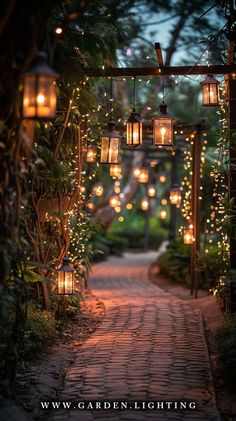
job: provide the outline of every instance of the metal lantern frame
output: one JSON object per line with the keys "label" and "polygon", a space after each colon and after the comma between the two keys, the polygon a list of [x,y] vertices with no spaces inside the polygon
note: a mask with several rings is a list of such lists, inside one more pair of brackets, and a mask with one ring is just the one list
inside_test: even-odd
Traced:
{"label": "metal lantern frame", "polygon": [[215,79],[212,74],[208,74],[205,78],[203,82],[201,82],[202,90],[202,105],[206,107],[214,107],[219,105],[219,84],[218,80]]}
{"label": "metal lantern frame", "polygon": [[173,141],[174,133],[173,127],[175,119],[171,117],[169,113],[167,113],[167,106],[164,102],[160,105],[159,110],[159,115],[153,117],[153,145],[156,146],[171,146],[173,145]]}
{"label": "metal lantern frame", "polygon": [[101,142],[101,150],[100,163],[103,164],[119,164],[120,147],[121,137],[118,132],[114,130],[115,128],[115,123],[111,121],[109,122],[108,123],[108,130],[104,132],[100,138]]}
{"label": "metal lantern frame", "polygon": [[57,271],[57,281],[58,295],[74,295],[75,293],[75,270],[70,264],[70,260],[66,255],[63,260],[62,265]]}
{"label": "metal lantern frame", "polygon": [[32,62],[29,68],[22,76],[23,89],[22,112],[23,119],[49,120],[54,119],[56,114],[57,98],[56,85],[55,83],[59,76],[47,63],[47,54],[40,50],[34,57]]}

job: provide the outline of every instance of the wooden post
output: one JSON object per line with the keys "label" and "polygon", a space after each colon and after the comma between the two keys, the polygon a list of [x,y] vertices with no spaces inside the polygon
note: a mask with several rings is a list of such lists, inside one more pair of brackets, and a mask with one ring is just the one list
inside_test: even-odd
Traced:
{"label": "wooden post", "polygon": [[200,273],[196,269],[197,260],[199,256],[200,252],[200,236],[201,232],[200,225],[200,202],[199,198],[200,194],[200,174],[201,152],[201,124],[196,125],[196,131],[194,139],[193,137],[192,158],[192,169],[193,173],[192,178],[192,221],[194,229],[194,236],[195,240],[191,246],[191,264],[190,268],[191,284],[191,296],[194,292],[195,299],[198,296],[199,278]]}
{"label": "wooden post", "polygon": [[[230,139],[230,168],[229,187],[230,209],[231,232],[230,233],[230,270],[236,270],[236,169],[235,165],[236,157],[236,96],[236,80],[229,77],[228,86],[228,94],[229,102],[228,115],[229,119]],[[230,308],[230,312],[236,312],[236,308],[235,285],[233,285],[233,281],[231,281]]]}

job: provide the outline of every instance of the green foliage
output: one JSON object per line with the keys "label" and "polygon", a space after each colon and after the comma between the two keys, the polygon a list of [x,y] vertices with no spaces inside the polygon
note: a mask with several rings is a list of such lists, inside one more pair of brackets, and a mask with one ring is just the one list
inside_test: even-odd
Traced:
{"label": "green foliage", "polygon": [[219,252],[216,246],[215,246],[206,254],[200,256],[197,261],[197,270],[203,274],[204,274],[205,281],[206,283],[205,287],[208,289],[214,287],[217,283],[219,279],[222,272],[222,261],[220,257],[219,259]]}
{"label": "green foliage", "polygon": [[167,248],[167,249],[157,260],[161,273],[169,277],[174,281],[181,283],[185,285],[189,285],[189,266],[190,258],[189,247],[183,244],[182,241],[177,241],[171,243]]}
{"label": "green foliage", "polygon": [[222,372],[225,375],[236,385],[236,314],[227,319],[223,325],[218,329],[216,337],[220,363]]}

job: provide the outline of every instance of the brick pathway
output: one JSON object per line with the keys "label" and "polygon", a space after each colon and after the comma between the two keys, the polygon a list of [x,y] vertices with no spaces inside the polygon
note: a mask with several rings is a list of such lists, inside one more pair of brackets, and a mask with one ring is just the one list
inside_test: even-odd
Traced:
{"label": "brick pathway", "polygon": [[156,257],[156,253],[150,252],[145,254],[125,254],[123,258],[115,257],[94,266],[89,286],[98,297],[105,303],[106,315],[101,325],[78,351],[77,357],[66,377],[65,385],[61,399],[79,401],[87,400],[160,401],[196,401],[197,409],[190,411],[180,410],[151,410],[147,411],[135,410],[106,410],[86,411],[78,410],[64,411],[55,411],[53,419],[57,421],[68,420],[81,420],[85,421],[100,420],[112,421],[121,420],[145,421],[150,419],[156,421],[187,420],[220,420],[216,407],[207,348],[204,336],[201,315],[189,302],[178,299],[148,281],[147,267]]}

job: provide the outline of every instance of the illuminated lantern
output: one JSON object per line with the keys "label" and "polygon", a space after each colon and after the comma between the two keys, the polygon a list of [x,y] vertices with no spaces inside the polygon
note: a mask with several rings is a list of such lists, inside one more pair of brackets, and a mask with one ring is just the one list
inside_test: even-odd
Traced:
{"label": "illuminated lantern", "polygon": [[167,199],[164,198],[161,200],[161,204],[165,206],[166,204],[167,206],[168,201],[167,203]]}
{"label": "illuminated lantern", "polygon": [[94,163],[96,162],[97,154],[97,148],[92,146],[89,146],[87,149],[86,159],[87,163]]}
{"label": "illuminated lantern", "polygon": [[202,105],[210,107],[219,105],[219,82],[211,75],[207,75],[204,81],[202,83],[201,81],[202,89]]}
{"label": "illuminated lantern", "polygon": [[175,119],[172,118],[167,112],[167,106],[164,102],[160,106],[160,111],[159,115],[154,117],[153,122],[153,144],[159,146],[169,146],[173,144],[173,123]]}
{"label": "illuminated lantern", "polygon": [[104,188],[102,184],[100,183],[96,183],[98,184],[94,185],[93,189],[93,193],[94,195],[99,197],[103,195],[104,191]]}
{"label": "illuminated lantern", "polygon": [[160,180],[161,183],[165,183],[166,181],[166,176],[165,175],[161,175],[159,180]]}
{"label": "illuminated lantern", "polygon": [[189,225],[189,227],[188,228],[184,228],[183,233],[183,238],[184,244],[194,244],[192,243],[196,240],[194,238],[193,225]]}
{"label": "illuminated lantern", "polygon": [[149,197],[151,198],[155,197],[156,193],[156,189],[154,185],[149,185],[147,190],[148,194]]}
{"label": "illuminated lantern", "polygon": [[133,171],[133,175],[135,178],[139,178],[140,172],[141,172],[141,168],[137,167],[135,167]]}
{"label": "illuminated lantern", "polygon": [[117,164],[119,161],[119,150],[121,137],[118,132],[114,130],[115,128],[115,123],[111,121],[109,122],[108,123],[108,131],[104,132],[100,139],[101,139],[101,156],[100,161],[101,163],[112,164]]}
{"label": "illuminated lantern", "polygon": [[74,294],[75,290],[74,283],[74,275],[75,269],[69,264],[71,260],[67,257],[63,258],[63,262],[62,266],[58,269],[57,274],[58,294],[61,295],[70,295]]}
{"label": "illuminated lantern", "polygon": [[119,207],[120,203],[120,201],[119,197],[115,195],[116,196],[111,196],[109,200],[109,202],[110,206],[114,208]]}
{"label": "illuminated lantern", "polygon": [[142,144],[142,123],[140,115],[133,109],[127,121],[126,126],[126,141],[127,145],[131,147],[135,147],[141,144]]}
{"label": "illuminated lantern", "polygon": [[174,205],[180,205],[182,197],[181,196],[181,192],[179,187],[177,186],[175,186],[171,189],[170,194],[170,203]]}
{"label": "illuminated lantern", "polygon": [[25,119],[38,119],[46,120],[55,118],[57,99],[56,86],[55,82],[59,75],[47,65],[47,54],[43,52],[38,52],[35,56],[30,66],[22,78],[23,86],[23,105],[22,114]]}
{"label": "illuminated lantern", "polygon": [[167,211],[165,209],[161,209],[160,214],[160,218],[164,220],[165,218],[166,220],[167,215]]}
{"label": "illuminated lantern", "polygon": [[149,199],[145,197],[145,198],[142,199],[141,204],[141,208],[143,211],[147,211],[149,208]]}
{"label": "illuminated lantern", "polygon": [[122,168],[121,165],[118,164],[114,164],[110,166],[110,176],[115,177],[116,177],[120,176],[122,172]]}
{"label": "illuminated lantern", "polygon": [[140,173],[138,179],[139,183],[148,183],[149,177],[149,172],[147,168],[142,168],[140,171]]}

